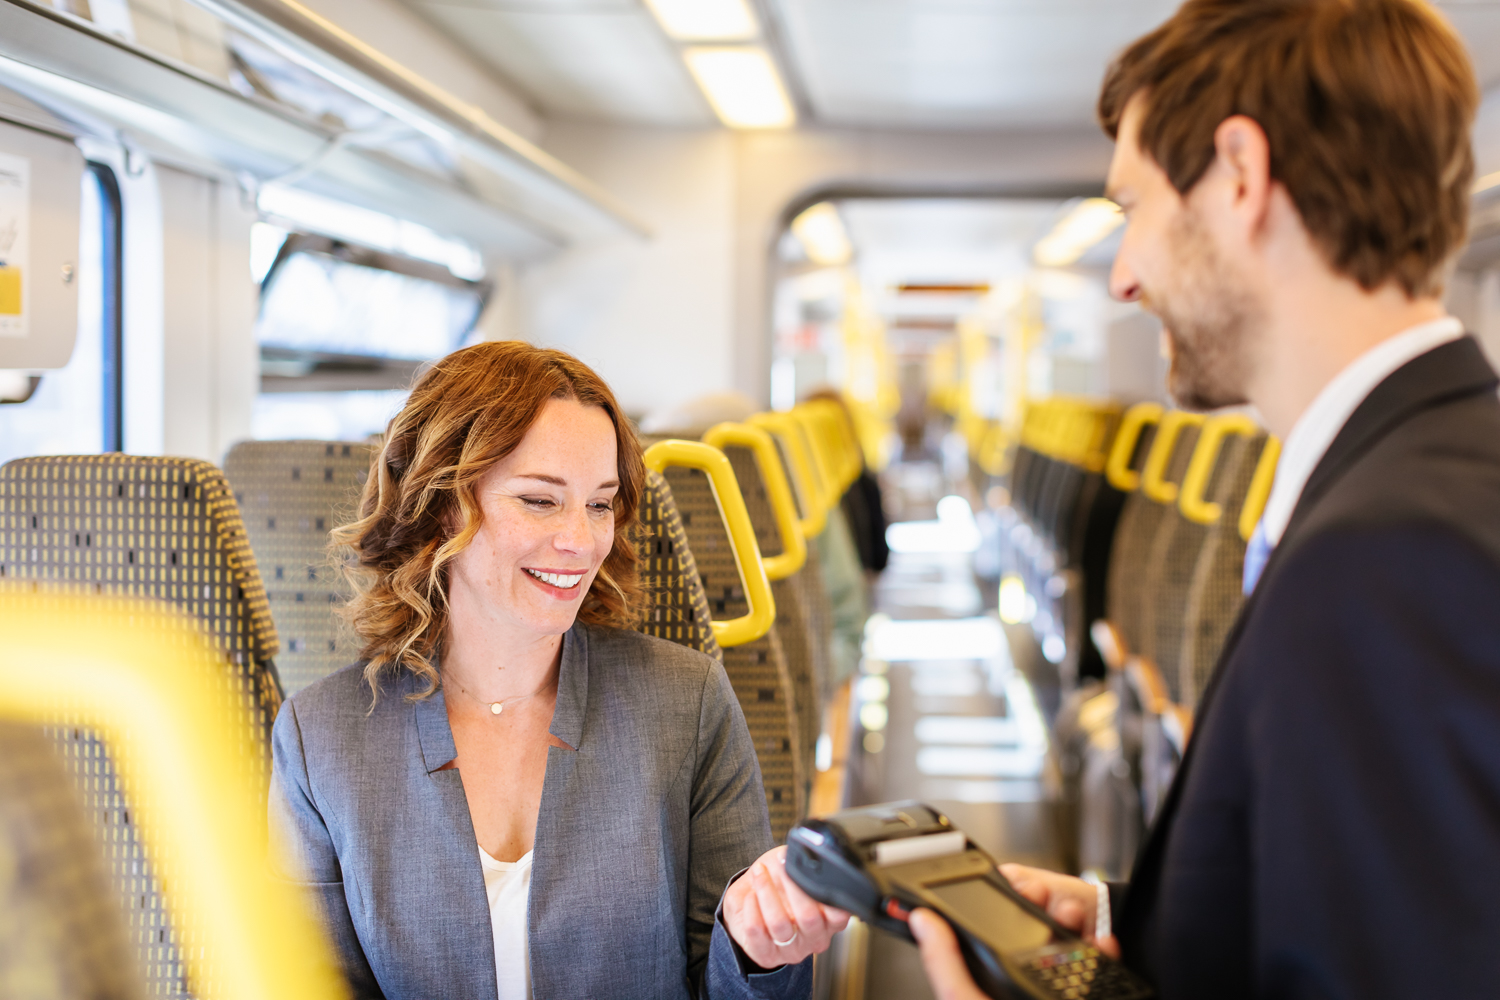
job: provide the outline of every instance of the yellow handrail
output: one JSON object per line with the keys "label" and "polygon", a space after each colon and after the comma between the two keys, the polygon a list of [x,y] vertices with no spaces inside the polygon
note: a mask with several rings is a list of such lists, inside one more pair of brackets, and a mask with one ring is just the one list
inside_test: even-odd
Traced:
{"label": "yellow handrail", "polygon": [[48,724],[63,714],[103,734],[130,797],[145,849],[156,871],[172,873],[162,884],[176,931],[206,945],[182,949],[195,995],[226,1000],[331,1000],[348,996],[323,931],[294,886],[270,876],[264,861],[266,816],[244,755],[253,752],[255,733],[229,719],[220,675],[225,668],[189,622],[162,605],[135,599],[0,590],[0,714]]}
{"label": "yellow handrail", "polygon": [[775,621],[775,607],[766,571],[744,501],[728,459],[720,450],[704,443],[684,440],[669,439],[652,445],[643,456],[647,467],[661,474],[669,466],[696,468],[707,474],[727,531],[749,608],[747,615],[725,621],[715,620],[711,623],[717,641],[722,648],[742,645],[764,636]]}
{"label": "yellow handrail", "polygon": [[1253,437],[1258,431],[1258,425],[1244,414],[1228,414],[1209,419],[1204,426],[1183,479],[1179,496],[1179,509],[1188,520],[1204,525],[1211,525],[1217,522],[1223,514],[1221,505],[1206,501],[1204,495],[1226,438],[1231,435]]}
{"label": "yellow handrail", "polygon": [[790,460],[790,470],[795,487],[795,493],[801,504],[802,516],[799,522],[804,538],[818,537],[826,526],[827,510],[815,483],[811,459],[807,452],[803,436],[796,421],[789,414],[777,412],[763,412],[751,416],[748,422],[773,434],[780,440]]}
{"label": "yellow handrail", "polygon": [[1260,457],[1246,496],[1238,526],[1241,539],[1248,542],[1262,515],[1273,484],[1281,449],[1281,441],[1273,436],[1268,439]]}
{"label": "yellow handrail", "polygon": [[843,445],[842,435],[832,412],[838,405],[826,400],[815,400],[801,404],[793,409],[793,415],[802,420],[818,454],[822,461],[821,470],[830,507],[839,499],[853,480],[849,476],[849,461]]}
{"label": "yellow handrail", "polygon": [[1107,478],[1111,485],[1123,492],[1133,492],[1140,487],[1140,474],[1129,467],[1139,439],[1146,426],[1159,423],[1164,413],[1163,406],[1153,402],[1144,402],[1131,407],[1126,413],[1116,434],[1105,469]]}
{"label": "yellow handrail", "polygon": [[748,448],[753,455],[765,486],[783,549],[781,554],[763,557],[766,575],[772,581],[784,579],[796,573],[805,563],[807,551],[791,490],[779,452],[769,432],[747,423],[723,422],[711,428],[703,437],[704,443],[721,450],[732,444]]}
{"label": "yellow handrail", "polygon": [[858,437],[850,416],[844,406],[832,400],[821,400],[817,403],[824,408],[830,422],[842,456],[844,468],[843,480],[845,490],[858,479],[864,468],[863,454]]}
{"label": "yellow handrail", "polygon": [[1174,503],[1179,492],[1178,485],[1164,479],[1181,432],[1185,427],[1201,425],[1205,420],[1205,415],[1174,409],[1162,417],[1154,440],[1141,474],[1141,492],[1155,502],[1166,504]]}

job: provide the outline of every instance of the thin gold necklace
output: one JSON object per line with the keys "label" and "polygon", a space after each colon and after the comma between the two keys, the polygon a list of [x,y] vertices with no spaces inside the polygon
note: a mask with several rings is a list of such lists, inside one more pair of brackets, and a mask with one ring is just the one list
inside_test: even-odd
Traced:
{"label": "thin gold necklace", "polygon": [[455,679],[452,683],[464,696],[477,704],[488,706],[491,714],[498,717],[507,705],[533,698],[542,693],[552,684],[551,680],[545,682],[536,690],[529,694],[514,696],[496,701],[488,701],[473,694]]}

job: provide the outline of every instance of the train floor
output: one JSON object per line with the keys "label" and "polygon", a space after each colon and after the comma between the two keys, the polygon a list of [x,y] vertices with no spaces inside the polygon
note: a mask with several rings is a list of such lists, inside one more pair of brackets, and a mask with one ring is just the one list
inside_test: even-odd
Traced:
{"label": "train floor", "polygon": [[[1054,808],[1045,779],[1048,727],[1030,676],[1045,685],[1046,665],[1025,634],[1007,635],[995,612],[995,591],[975,578],[968,509],[942,497],[964,494],[964,485],[945,476],[937,463],[895,464],[885,475],[886,504],[894,525],[892,561],[874,590],[874,614],[866,633],[865,656],[854,692],[859,719],[850,764],[850,801],[854,805],[913,798],[937,806],[997,859],[1057,868]],[[931,997],[915,947],[875,931],[867,939],[864,996],[869,1000],[916,1000]]]}

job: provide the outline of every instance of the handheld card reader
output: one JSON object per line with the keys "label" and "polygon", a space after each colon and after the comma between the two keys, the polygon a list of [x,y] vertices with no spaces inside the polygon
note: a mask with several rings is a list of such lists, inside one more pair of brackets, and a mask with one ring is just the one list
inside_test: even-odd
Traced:
{"label": "handheld card reader", "polygon": [[786,869],[795,883],[817,901],[849,911],[867,923],[913,942],[907,922],[914,907],[926,907],[943,916],[955,930],[968,967],[979,987],[996,1000],[1139,1000],[1153,996],[1150,988],[1121,965],[1052,920],[1043,910],[1020,895],[998,871],[994,859],[975,845],[941,813],[920,803],[907,801],[849,810],[824,818],[807,820],[789,831]]}

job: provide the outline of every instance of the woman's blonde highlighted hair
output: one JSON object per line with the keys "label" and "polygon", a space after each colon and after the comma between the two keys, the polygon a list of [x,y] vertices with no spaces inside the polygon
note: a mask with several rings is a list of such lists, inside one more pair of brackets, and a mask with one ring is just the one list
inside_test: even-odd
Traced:
{"label": "woman's blonde highlighted hair", "polygon": [[380,675],[406,667],[427,683],[419,698],[430,696],[440,684],[435,658],[448,625],[447,566],[474,538],[483,520],[475,488],[482,477],[520,443],[550,399],[564,399],[602,408],[610,417],[616,433],[619,488],[615,500],[614,543],[577,615],[584,623],[629,628],[638,624],[643,603],[635,538],[645,473],[640,445],[609,387],[597,374],[569,354],[516,341],[498,341],[467,347],[440,360],[419,380],[402,410],[392,421],[364,488],[357,521],[333,531],[333,544],[353,556],[345,560],[356,594],[343,613],[363,642],[364,676],[378,697]]}

